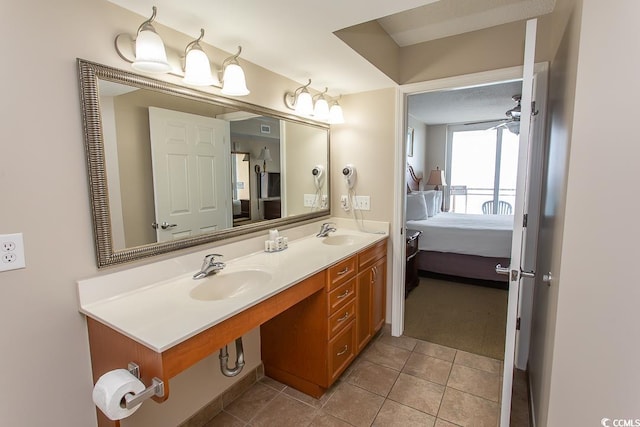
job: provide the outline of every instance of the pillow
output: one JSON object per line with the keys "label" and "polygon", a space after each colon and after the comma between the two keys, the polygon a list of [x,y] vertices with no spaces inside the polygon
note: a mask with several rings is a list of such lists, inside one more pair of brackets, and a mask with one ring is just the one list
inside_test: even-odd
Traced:
{"label": "pillow", "polygon": [[436,191],[435,204],[435,213],[436,215],[442,212],[443,191],[439,190],[440,191]]}
{"label": "pillow", "polygon": [[422,220],[427,219],[427,208],[426,204],[425,199],[422,194],[418,193],[411,193],[407,195],[406,202],[406,220]]}
{"label": "pillow", "polygon": [[433,217],[436,213],[436,200],[435,200],[437,191],[433,190],[429,190],[427,191],[423,191],[422,193],[424,197],[426,203],[427,213],[428,217]]}

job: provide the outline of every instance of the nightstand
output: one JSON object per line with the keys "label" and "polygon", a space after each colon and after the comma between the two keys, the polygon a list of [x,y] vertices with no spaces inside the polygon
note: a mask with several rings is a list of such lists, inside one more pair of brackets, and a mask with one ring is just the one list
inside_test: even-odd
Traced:
{"label": "nightstand", "polygon": [[422,233],[421,231],[412,230],[406,229],[406,263],[405,286],[405,298],[408,296],[409,292],[417,286],[419,282],[418,272],[416,259],[419,249],[419,238]]}

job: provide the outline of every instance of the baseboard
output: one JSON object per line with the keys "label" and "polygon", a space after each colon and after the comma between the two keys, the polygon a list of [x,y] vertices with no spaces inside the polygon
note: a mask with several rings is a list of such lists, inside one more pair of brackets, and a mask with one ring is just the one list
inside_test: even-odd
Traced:
{"label": "baseboard", "polygon": [[233,401],[254,385],[258,381],[264,377],[264,368],[262,363],[255,368],[238,381],[200,409],[190,417],[179,425],[179,427],[201,427],[205,425],[225,408],[230,405]]}
{"label": "baseboard", "polygon": [[529,364],[528,362],[527,365],[527,383],[528,395],[529,415],[529,419],[530,427],[536,427],[535,414],[534,410],[533,393],[531,387]]}

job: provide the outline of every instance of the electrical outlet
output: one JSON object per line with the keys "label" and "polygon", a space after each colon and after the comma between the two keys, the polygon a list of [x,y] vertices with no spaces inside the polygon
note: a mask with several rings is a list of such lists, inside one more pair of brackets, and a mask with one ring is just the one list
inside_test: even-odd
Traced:
{"label": "electrical outlet", "polygon": [[353,196],[352,204],[356,210],[360,210],[369,211],[370,209],[370,196],[355,196],[354,198]]}
{"label": "electrical outlet", "polygon": [[344,211],[348,212],[350,209],[349,199],[347,195],[341,195],[340,201],[341,203],[341,207],[342,207]]}
{"label": "electrical outlet", "polygon": [[5,271],[23,268],[25,267],[24,245],[22,233],[0,235],[0,271]]}
{"label": "electrical outlet", "polygon": [[317,198],[315,194],[304,194],[303,206],[306,207],[317,207],[318,203],[318,202]]}

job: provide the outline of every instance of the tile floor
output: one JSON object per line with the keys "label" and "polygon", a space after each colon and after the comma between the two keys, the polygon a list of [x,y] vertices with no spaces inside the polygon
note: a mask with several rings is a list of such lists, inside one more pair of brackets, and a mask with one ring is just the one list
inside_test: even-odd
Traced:
{"label": "tile floor", "polygon": [[317,426],[433,426],[438,427],[461,426],[497,426],[499,418],[502,365],[501,361],[407,337],[393,337],[385,329],[368,346],[327,393],[318,400],[310,397],[265,376],[204,426],[206,427],[221,426]]}

